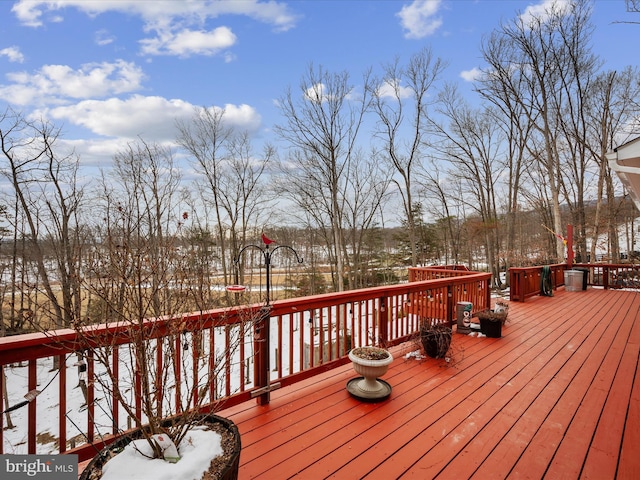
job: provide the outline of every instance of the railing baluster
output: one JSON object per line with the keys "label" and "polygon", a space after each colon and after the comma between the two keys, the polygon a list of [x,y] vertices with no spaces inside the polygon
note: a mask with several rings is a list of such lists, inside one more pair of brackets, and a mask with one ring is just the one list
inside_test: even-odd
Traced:
{"label": "railing baluster", "polygon": [[245,384],[247,383],[246,372],[246,365],[245,342],[245,327],[243,322],[239,326],[239,342],[240,364],[240,391],[245,391]]}
{"label": "railing baluster", "polygon": [[[232,361],[229,350],[229,347],[231,343],[231,333],[230,331],[232,327],[227,324],[224,328],[224,340],[225,362],[224,368],[225,386],[225,396],[229,396],[232,390],[231,383],[231,361]],[[265,343],[258,343],[256,350],[256,355],[261,355],[261,351],[265,348]],[[256,379],[253,381],[257,381],[258,376],[256,374]],[[263,367],[265,365],[260,365]]]}
{"label": "railing baluster", "polygon": [[283,345],[282,342],[283,324],[282,315],[277,316],[277,328],[278,332],[277,347],[277,352],[276,359],[277,357],[276,366],[279,378],[283,377],[282,376],[282,349]]}
{"label": "railing baluster", "polygon": [[217,356],[212,352],[215,352],[215,329],[213,326],[208,329],[209,333],[209,352],[210,352],[208,365],[209,365],[208,379],[209,381],[209,397],[211,402],[217,399],[217,384],[215,379],[211,378],[216,370],[217,366],[215,362]]}
{"label": "railing baluster", "polygon": [[117,345],[113,347],[111,361],[112,359],[112,368],[113,378],[107,381],[112,381],[112,397],[111,402],[113,410],[112,415],[113,424],[112,425],[112,434],[117,434],[119,430],[119,407],[117,393],[119,386],[119,348]]}
{"label": "railing baluster", "polygon": [[66,355],[59,355],[60,370],[58,379],[59,391],[59,406],[58,410],[59,420],[58,424],[59,432],[59,450],[61,454],[66,451],[67,436],[66,435],[66,410],[67,406],[66,397],[66,375],[67,371],[66,360]]}
{"label": "railing baluster", "polygon": [[180,335],[175,335],[174,346],[175,356],[173,364],[174,371],[175,397],[175,401],[176,413],[182,413],[182,391],[181,387],[182,383],[182,344],[181,340]]}
{"label": "railing baluster", "polygon": [[192,348],[192,373],[190,398],[192,398],[192,405],[188,405],[188,409],[194,407],[199,404],[199,393],[198,389],[199,381],[199,360],[202,348],[200,338],[201,333],[195,331],[191,332]]}
{"label": "railing baluster", "polygon": [[[137,428],[141,427],[139,419],[141,418],[142,404],[141,377],[139,361],[140,361],[136,355],[135,360],[134,386],[135,404],[136,426]],[[131,352],[128,354],[131,355]]]}
{"label": "railing baluster", "polygon": [[155,375],[156,379],[154,387],[155,387],[157,396],[156,401],[156,410],[161,417],[162,411],[162,407],[163,397],[160,393],[163,389],[163,377],[162,373],[164,360],[163,355],[164,341],[164,337],[159,337],[161,338],[156,339],[156,370]]}
{"label": "railing baluster", "polygon": [[[0,364],[0,408],[4,411],[6,406],[5,401],[4,394],[6,389],[5,386],[5,366]],[[4,454],[4,420],[5,414],[0,414],[0,454]]]}
{"label": "railing baluster", "polygon": [[94,434],[95,426],[95,371],[94,356],[92,351],[87,352],[87,438],[89,443],[93,443],[95,439],[95,432]]}
{"label": "railing baluster", "polygon": [[[37,407],[37,397],[28,403],[28,454],[36,454],[36,429]],[[28,391],[30,392],[37,389],[37,360],[33,359],[28,362]]]}
{"label": "railing baluster", "polygon": [[[299,334],[299,354],[298,352],[299,357],[300,371],[304,371],[305,367],[304,361],[305,357],[305,353],[304,349],[305,343],[305,332],[309,331],[311,330],[309,322],[305,321],[304,314],[303,312],[300,313]],[[312,323],[312,317],[311,320]],[[293,348],[290,349],[293,350]]]}
{"label": "railing baluster", "polygon": [[288,375],[290,375],[293,373],[294,355],[294,349],[291,347],[294,345],[295,325],[297,321],[300,329],[301,322],[297,320],[299,317],[299,313],[293,313],[288,316],[289,320],[288,341],[289,348],[288,363],[289,364]]}

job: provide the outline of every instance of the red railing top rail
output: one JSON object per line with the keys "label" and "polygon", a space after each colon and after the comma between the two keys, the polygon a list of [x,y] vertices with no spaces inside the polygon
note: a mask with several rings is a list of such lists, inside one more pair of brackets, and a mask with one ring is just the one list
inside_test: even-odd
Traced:
{"label": "red railing top rail", "polygon": [[611,288],[622,288],[627,287],[636,288],[640,287],[640,282],[635,279],[635,272],[631,279],[625,278],[632,271],[640,270],[640,265],[634,264],[590,263],[575,263],[570,266],[565,263],[522,267],[513,267],[509,268],[510,282],[510,298],[515,301],[524,301],[528,297],[537,295],[541,293],[540,279],[544,267],[548,267],[551,271],[554,289],[564,284],[563,274],[568,269],[578,269],[591,271],[587,278],[589,285],[600,286],[606,289]]}
{"label": "red railing top rail", "polygon": [[[131,338],[131,329],[145,329],[151,339],[161,337],[171,331],[190,331],[198,329],[237,323],[263,306],[257,305],[215,309],[201,312],[193,312],[177,316],[166,316],[146,320],[137,325],[126,321],[85,327],[78,331],[71,329],[61,329],[43,333],[32,333],[6,337],[0,337],[0,365],[11,363],[70,353],[83,349],[90,345],[115,345],[129,343]],[[270,303],[271,315],[274,316],[321,308],[342,303],[353,302],[396,295],[402,293],[414,293],[429,288],[437,288],[449,285],[459,285],[471,281],[480,281],[490,279],[491,273],[485,273],[457,271],[456,276],[429,280],[414,281],[404,284],[375,287],[280,300]]]}
{"label": "red railing top rail", "polygon": [[510,267],[509,270],[514,272],[541,271],[545,266],[553,268],[568,268],[567,263],[556,263],[558,264],[541,265],[521,267]]}
{"label": "red railing top rail", "polygon": [[40,332],[4,337],[0,337],[0,365],[51,356],[60,355],[103,345],[121,345],[131,342],[131,330],[135,329],[143,332],[148,339],[164,337],[171,331],[187,332],[210,327],[215,323],[216,327],[241,322],[243,317],[240,312],[250,312],[253,307],[243,307],[235,309],[221,309],[199,312],[194,312],[178,316],[167,316],[145,319],[139,323],[127,322],[117,322],[84,326],[76,330],[68,328],[45,332]]}
{"label": "red railing top rail", "polygon": [[[590,268],[592,269],[597,268],[620,269],[640,269],[640,265],[636,264],[597,263],[573,263],[571,268]],[[569,266],[565,263],[555,263],[557,264],[541,265],[522,267],[510,267],[509,271],[519,272],[522,271],[539,271],[546,266],[554,268],[560,268],[569,269]]]}

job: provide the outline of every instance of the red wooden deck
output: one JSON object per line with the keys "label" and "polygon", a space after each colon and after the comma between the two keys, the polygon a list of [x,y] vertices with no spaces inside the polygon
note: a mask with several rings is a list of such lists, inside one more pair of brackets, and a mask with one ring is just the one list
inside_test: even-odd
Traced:
{"label": "red wooden deck", "polygon": [[360,402],[349,395],[345,387],[348,380],[356,375],[349,364],[271,393],[271,404],[260,407],[253,401],[219,412],[237,422],[242,438],[240,479],[284,479],[294,477],[310,479],[481,478],[551,478],[640,479],[640,380],[637,376],[640,350],[640,293],[594,289],[580,292],[565,292],[562,288],[552,297],[533,297],[525,303],[511,302],[509,317],[501,339],[480,338],[457,334],[453,336],[453,360],[448,367],[441,359],[404,359],[404,355],[419,348],[414,343],[392,348],[395,359],[384,379],[394,387],[390,399],[376,404]]}

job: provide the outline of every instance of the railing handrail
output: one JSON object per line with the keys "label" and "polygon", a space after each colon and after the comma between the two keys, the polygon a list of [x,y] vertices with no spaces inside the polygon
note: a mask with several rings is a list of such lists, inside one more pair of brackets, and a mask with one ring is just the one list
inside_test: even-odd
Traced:
{"label": "railing handrail", "polygon": [[[330,298],[345,301],[349,300],[355,301],[373,297],[379,298],[386,296],[392,296],[402,292],[413,293],[421,291],[427,287],[433,289],[450,285],[461,285],[472,280],[485,280],[492,275],[490,273],[472,272],[467,271],[465,275],[461,275],[443,278],[415,281],[403,284],[373,287],[355,290],[350,290],[341,292],[327,293],[291,299],[279,300],[272,302],[274,312],[281,310],[285,311],[302,303],[306,305],[311,305],[309,308],[317,308],[312,305],[324,302],[322,300]],[[456,271],[459,275],[463,271]],[[444,270],[437,270],[441,272]]]}
{"label": "railing handrail", "polygon": [[[98,324],[85,327],[80,331],[69,329],[60,329],[47,332],[38,332],[4,337],[0,337],[0,365],[63,354],[72,353],[87,344],[83,341],[78,338],[83,335],[95,335],[96,339],[108,334],[110,339],[115,339],[115,343],[109,345],[129,343],[125,334],[132,328],[143,328],[126,322],[114,322],[107,324]],[[449,285],[461,285],[471,280],[484,280],[490,273],[466,272],[468,274],[432,280],[425,280],[396,285],[372,287],[362,289],[320,294],[273,301],[271,305],[271,317],[306,310],[312,310],[326,306],[328,298],[339,303],[391,296],[401,292],[412,293],[418,292],[427,287],[434,289]],[[171,321],[179,320],[184,322],[184,331],[190,331],[189,325],[198,322],[200,328],[209,328],[216,319],[216,326],[238,323],[242,321],[237,314],[239,309],[250,311],[257,311],[263,305],[256,304],[248,306],[220,308],[174,316],[166,316],[144,320],[144,325],[154,325],[154,338],[161,337]],[[225,316],[228,320],[220,322]]]}

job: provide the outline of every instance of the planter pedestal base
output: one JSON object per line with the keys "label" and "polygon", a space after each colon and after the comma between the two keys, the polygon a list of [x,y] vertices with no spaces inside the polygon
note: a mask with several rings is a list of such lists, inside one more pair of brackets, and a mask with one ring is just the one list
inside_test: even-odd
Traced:
{"label": "planter pedestal base", "polygon": [[357,377],[347,381],[347,389],[350,394],[360,400],[371,402],[383,401],[390,396],[392,388],[387,382],[381,379],[377,379],[375,380],[377,388],[371,388],[371,386],[364,377]]}

